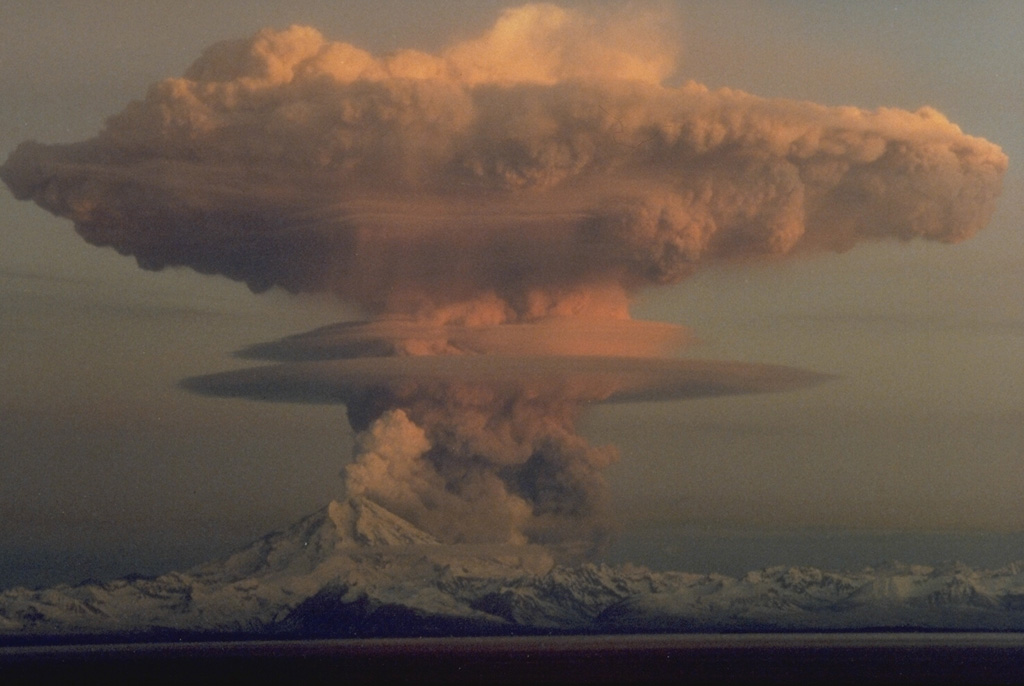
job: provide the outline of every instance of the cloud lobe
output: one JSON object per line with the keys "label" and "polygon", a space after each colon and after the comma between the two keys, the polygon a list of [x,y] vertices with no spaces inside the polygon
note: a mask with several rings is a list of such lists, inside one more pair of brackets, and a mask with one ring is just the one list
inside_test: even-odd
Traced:
{"label": "cloud lobe", "polygon": [[146,268],[182,265],[244,281],[256,290],[330,291],[374,314],[398,313],[443,321],[528,321],[553,314],[625,316],[629,293],[650,285],[680,281],[704,263],[755,256],[777,256],[810,250],[844,250],[861,241],[885,238],[960,241],[981,228],[991,215],[1007,160],[996,145],[964,134],[934,109],[873,111],[767,99],[728,89],[711,91],[698,84],[663,85],[673,66],[670,42],[651,38],[649,23],[618,24],[545,4],[507,10],[490,32],[432,55],[407,49],[378,58],[352,45],[328,41],[312,28],[296,26],[210,47],[180,78],[165,79],[111,120],[96,139],[68,146],[21,145],[0,171],[12,192],[72,220],[85,240],[133,255]]}

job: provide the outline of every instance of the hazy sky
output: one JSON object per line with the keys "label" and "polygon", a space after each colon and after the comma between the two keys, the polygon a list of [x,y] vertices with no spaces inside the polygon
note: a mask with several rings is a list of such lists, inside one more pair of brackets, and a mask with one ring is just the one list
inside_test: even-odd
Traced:
{"label": "hazy sky", "polygon": [[[616,443],[623,456],[609,471],[615,509],[627,539],[652,521],[690,527],[812,527],[1024,531],[1024,474],[1024,184],[1016,163],[1024,156],[1023,5],[1009,1],[968,3],[669,2],[681,51],[674,84],[690,80],[765,96],[862,107],[936,108],[965,131],[1000,145],[1011,161],[995,217],[977,237],[958,245],[882,243],[796,262],[711,268],[678,285],[644,292],[630,309],[634,317],[682,324],[704,342],[686,353],[696,357],[787,364],[840,376],[818,388],[778,395],[592,408],[584,432],[595,441]],[[129,258],[89,246],[64,221],[0,192],[0,585],[181,566],[285,524],[338,495],[352,434],[339,407],[272,405],[191,396],[175,387],[180,379],[244,364],[227,356],[233,350],[355,316],[330,300],[250,293],[243,285],[187,271],[144,272]],[[431,52],[487,29],[506,2],[451,2],[435,5],[395,2],[181,3],[25,4],[5,11],[0,36],[0,153],[27,139],[53,143],[83,140],[162,77],[180,75],[205,47],[221,39],[246,37],[264,26],[313,25],[329,39],[346,41],[376,53],[409,47]]]}

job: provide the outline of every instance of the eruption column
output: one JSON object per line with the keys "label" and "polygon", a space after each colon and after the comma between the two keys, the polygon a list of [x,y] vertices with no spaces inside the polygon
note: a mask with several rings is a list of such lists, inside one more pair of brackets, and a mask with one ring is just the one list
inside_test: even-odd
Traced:
{"label": "eruption column", "polygon": [[212,394],[344,402],[358,435],[356,460],[345,470],[349,489],[373,497],[447,540],[598,541],[603,534],[601,468],[614,459],[613,449],[589,447],[573,430],[580,404],[624,397],[675,397],[798,386],[811,378],[776,368],[654,359],[679,336],[664,327],[628,324],[629,298],[642,288],[681,281],[705,264],[848,249],[862,241],[920,238],[950,243],[965,239],[988,223],[1008,160],[996,145],[965,134],[935,109],[873,111],[778,100],[692,83],[669,87],[676,49],[654,15],[601,16],[540,4],[506,10],[489,32],[431,55],[408,49],[378,57],[301,25],[213,45],[179,78],[164,79],[110,120],[95,139],[71,145],[21,144],[0,169],[11,192],[67,219],[86,241],[132,255],[147,270],[179,265],[243,281],[257,292],[276,286],[297,292],[331,292],[374,318],[364,328],[340,326],[246,352],[285,361],[282,365],[190,380],[185,385]]}

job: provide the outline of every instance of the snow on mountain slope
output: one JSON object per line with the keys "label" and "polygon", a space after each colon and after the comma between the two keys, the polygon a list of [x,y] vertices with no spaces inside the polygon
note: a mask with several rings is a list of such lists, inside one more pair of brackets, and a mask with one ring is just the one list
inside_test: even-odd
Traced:
{"label": "snow on mountain slope", "polygon": [[976,571],[960,565],[938,568],[893,564],[852,573],[833,573],[811,568],[769,568],[741,577],[653,572],[637,566],[557,565],[551,552],[539,546],[446,545],[367,499],[353,499],[330,506],[222,560],[152,578],[133,578],[39,590],[16,588],[0,593],[0,640],[50,636],[143,636],[155,634],[342,636],[519,633],[547,631],[618,632],[671,631],[869,629],[1024,629],[1024,566],[1012,565],[996,571]]}
{"label": "snow on mountain slope", "polygon": [[661,593],[635,596],[605,612],[598,621],[610,629],[641,623],[653,631],[680,631],[713,627],[719,630],[770,629],[788,630],[943,629],[976,630],[1021,630],[1024,626],[1024,574],[1018,564],[992,571],[976,571],[959,565],[947,569],[891,563],[879,568],[867,568],[858,572],[831,573],[812,568],[777,567],[750,573],[739,579],[711,575],[694,584]]}

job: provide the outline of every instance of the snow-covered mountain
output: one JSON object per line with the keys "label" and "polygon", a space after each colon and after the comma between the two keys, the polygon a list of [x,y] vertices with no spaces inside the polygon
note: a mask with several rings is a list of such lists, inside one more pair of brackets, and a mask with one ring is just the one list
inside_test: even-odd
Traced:
{"label": "snow-covered mountain", "polygon": [[134,578],[37,590],[17,588],[0,593],[0,641],[59,636],[137,637],[165,636],[369,636],[591,632],[878,629],[1024,630],[1024,562],[993,571],[976,571],[959,565],[937,568],[896,564],[849,573],[831,573],[812,568],[770,568],[737,577],[652,571],[636,566],[558,565],[549,550],[539,546],[446,545],[367,499],[335,502],[282,532],[271,534],[226,559],[153,578]]}

